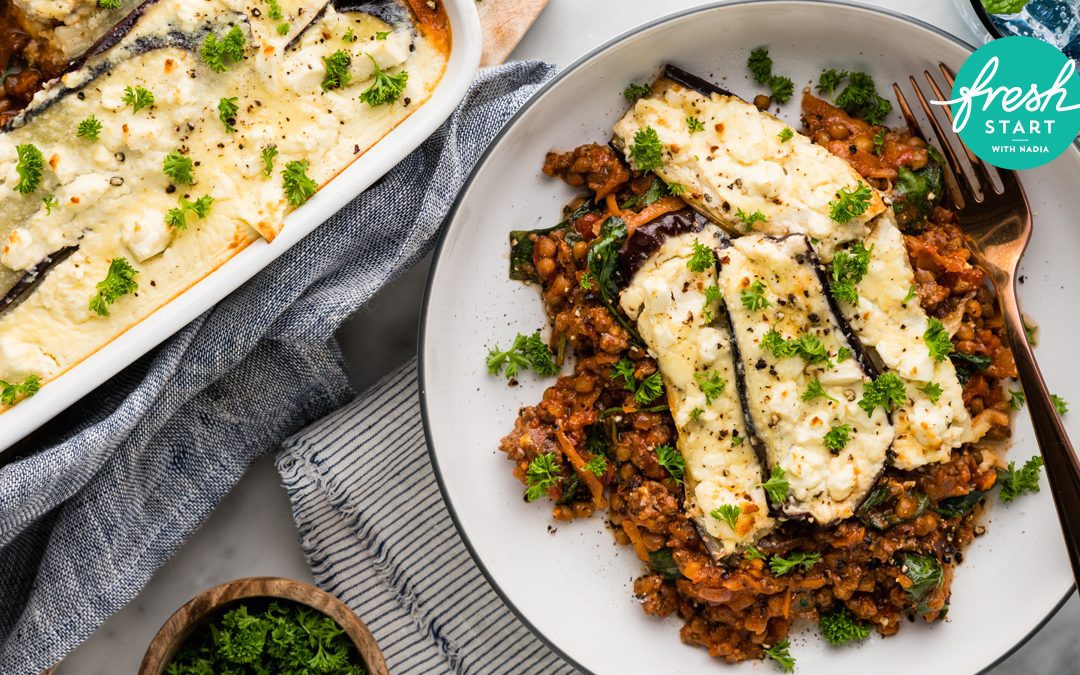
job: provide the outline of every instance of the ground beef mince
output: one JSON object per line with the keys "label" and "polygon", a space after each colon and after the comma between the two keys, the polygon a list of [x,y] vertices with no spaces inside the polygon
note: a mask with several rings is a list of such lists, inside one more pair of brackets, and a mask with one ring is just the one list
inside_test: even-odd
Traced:
{"label": "ground beef mince", "polygon": [[[781,641],[797,620],[815,621],[823,614],[843,608],[884,635],[895,634],[906,619],[939,620],[947,613],[952,571],[977,533],[977,508],[971,508],[996,481],[997,456],[990,442],[963,446],[946,461],[909,472],[888,468],[857,515],[828,529],[790,520],[756,544],[757,554],[719,565],[710,555],[683,505],[683,485],[658,462],[656,448],[675,444],[675,428],[662,400],[641,407],[613,370],[620,359],[629,359],[639,380],[657,370],[656,362],[633,341],[632,328],[618,321],[589,284],[582,284],[590,240],[610,211],[612,194],[624,218],[651,184],[650,177],[631,172],[606,146],[586,145],[571,152],[548,154],[543,171],[595,192],[570,204],[571,223],[534,239],[534,253],[544,304],[553,328],[553,346],[561,358],[572,351],[577,358],[573,374],[560,377],[537,405],[524,408],[499,448],[514,462],[514,475],[524,482],[530,461],[551,452],[560,467],[560,481],[548,490],[556,520],[587,517],[604,510],[617,543],[633,547],[647,570],[633,585],[645,613],[661,617],[677,614],[682,620],[681,639],[730,662],[761,658],[765,647]],[[938,207],[918,233],[906,236],[921,303],[930,314],[956,326],[955,351],[989,358],[987,367],[966,373],[965,404],[991,428],[990,441],[1009,435],[1008,407],[1002,392],[1002,379],[1016,375],[1012,357],[1004,343],[1002,319],[982,272],[972,265],[953,212]],[[887,183],[899,167],[925,164],[925,143],[905,132],[873,127],[823,103],[812,105],[806,119],[811,137],[853,163],[869,179]],[[917,599],[912,590],[917,583],[906,556],[928,556],[941,564],[941,581]],[[818,562],[778,576],[766,563],[769,555],[820,554]],[[602,453],[607,470],[591,479],[582,464]],[[863,139],[884,139],[885,153],[863,152]],[[855,145],[855,152],[847,152],[838,141]]]}

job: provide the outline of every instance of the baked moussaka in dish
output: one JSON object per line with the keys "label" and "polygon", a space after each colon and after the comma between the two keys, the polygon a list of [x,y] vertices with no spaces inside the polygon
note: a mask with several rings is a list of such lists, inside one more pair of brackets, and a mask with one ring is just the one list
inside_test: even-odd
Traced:
{"label": "baked moussaka in dish", "polygon": [[[0,410],[12,406],[189,288],[258,238],[273,240],[290,213],[428,100],[444,72],[451,42],[447,18],[439,2],[391,0],[365,2],[302,0],[109,0],[12,0],[3,13],[7,30],[18,36],[21,52],[0,54],[17,72],[5,79],[4,128],[0,135],[0,381],[5,390]],[[45,83],[20,110],[27,93],[18,74],[54,72],[64,62],[63,73]]]}
{"label": "baked moussaka in dish", "polygon": [[[982,270],[974,266],[945,189],[941,155],[909,129],[883,126],[890,107],[866,74],[828,69],[816,88],[802,93],[802,125],[792,125],[767,112],[768,94],[749,102],[670,65],[651,86],[631,85],[624,93],[630,105],[605,142],[547,154],[542,171],[585,191],[566,206],[562,222],[546,229],[510,232],[510,277],[538,285],[552,330],[547,341],[533,328],[488,354],[488,371],[514,380],[527,370],[556,379],[537,404],[524,407],[500,445],[530,501],[550,499],[555,519],[568,520],[604,512],[618,543],[631,546],[646,569],[633,586],[646,614],[682,618],[681,640],[731,662],[770,657],[786,671],[795,664],[787,635],[800,620],[814,622],[832,645],[895,632],[918,615],[933,622],[947,615],[952,575],[974,537],[983,532],[979,509],[990,496],[1005,501],[1038,489],[1040,458],[1019,467],[1002,462],[1019,391],[1007,395],[1003,383],[1016,375],[997,304]],[[766,51],[756,49],[749,66],[781,102],[795,93],[772,75]]]}

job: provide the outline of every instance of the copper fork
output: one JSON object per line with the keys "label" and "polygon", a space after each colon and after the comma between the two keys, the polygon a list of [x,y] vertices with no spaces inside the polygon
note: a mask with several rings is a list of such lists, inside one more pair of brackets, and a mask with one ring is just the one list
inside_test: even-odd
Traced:
{"label": "copper fork", "polygon": [[[946,172],[954,202],[958,207],[959,221],[975,260],[987,273],[993,283],[1004,320],[1007,339],[1013,353],[1053,497],[1071,561],[1074,578],[1080,588],[1080,464],[1052,401],[1028,341],[1015,287],[1018,263],[1030,240],[1032,229],[1031,211],[1025,192],[1014,171],[995,169],[1002,187],[996,186],[986,165],[967,148],[952,130],[952,112],[947,106],[941,106],[950,124],[942,126],[915,76],[910,76],[909,83],[937,139],[947,163]],[[925,138],[898,83],[894,83],[893,88],[905,120],[913,132]],[[931,73],[924,70],[923,75],[937,102],[947,99]],[[955,77],[944,64],[938,64],[949,93]],[[958,147],[970,165],[970,171],[964,171]]]}

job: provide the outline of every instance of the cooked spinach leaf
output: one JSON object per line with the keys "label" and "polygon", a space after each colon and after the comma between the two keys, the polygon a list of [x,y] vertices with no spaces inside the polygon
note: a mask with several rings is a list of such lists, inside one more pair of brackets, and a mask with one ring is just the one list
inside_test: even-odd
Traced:
{"label": "cooked spinach leaf", "polygon": [[671,549],[666,547],[653,552],[649,552],[649,567],[656,573],[669,580],[677,580],[681,575],[673,559]]}
{"label": "cooked spinach leaf", "polygon": [[960,352],[952,352],[948,357],[953,361],[960,383],[965,384],[975,372],[982,371],[988,368],[992,361],[990,357],[982,355],[977,355]]}
{"label": "cooked spinach leaf", "polygon": [[930,157],[927,164],[923,169],[913,170],[905,166],[899,167],[897,179],[893,187],[893,205],[898,224],[903,228],[912,229],[926,222],[929,215],[942,198],[945,187],[943,175],[943,159],[933,146],[926,146]]}
{"label": "cooked spinach leaf", "polygon": [[546,235],[561,230],[566,230],[564,237],[567,242],[572,244],[581,239],[580,234],[572,227],[572,223],[595,209],[595,204],[591,199],[587,199],[562,222],[552,227],[532,230],[516,230],[510,232],[510,269],[509,276],[511,280],[541,283],[541,280],[537,274],[534,265],[534,235]]}
{"label": "cooked spinach leaf", "polygon": [[571,472],[569,475],[562,478],[560,485],[561,489],[561,495],[556,504],[565,504],[571,502],[574,498],[581,483],[579,476],[576,472]]}
{"label": "cooked spinach leaf", "polygon": [[939,502],[936,511],[945,518],[949,518],[962,517],[968,513],[984,498],[988,491],[982,490],[977,490],[964,495],[944,499]]}
{"label": "cooked spinach leaf", "polygon": [[641,343],[641,338],[617,308],[620,276],[619,267],[619,250],[628,238],[628,229],[626,223],[620,218],[612,215],[601,226],[599,237],[590,246],[587,257],[587,267],[591,285],[605,306],[619,323],[637,342]]}
{"label": "cooked spinach leaf", "polygon": [[900,553],[901,572],[912,581],[912,585],[906,590],[917,606],[919,613],[927,612],[926,599],[929,595],[943,580],[943,570],[939,561],[932,556],[910,552]]}

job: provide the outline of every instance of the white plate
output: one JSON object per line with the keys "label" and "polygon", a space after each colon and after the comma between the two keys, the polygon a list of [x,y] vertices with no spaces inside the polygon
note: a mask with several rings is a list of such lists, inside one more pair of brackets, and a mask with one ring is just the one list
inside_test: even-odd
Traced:
{"label": "white plate", "polygon": [[104,382],[173,334],[255,275],[375,182],[432,134],[449,116],[468,90],[479,64],[482,36],[474,0],[442,0],[451,25],[452,46],[445,73],[428,101],[324,187],[305,205],[288,216],[282,231],[271,244],[261,239],[250,245],[208,276],[95,353],[43,387],[40,392],[0,417],[0,453]]}
{"label": "white plate", "polygon": [[[485,373],[486,349],[547,324],[536,289],[508,280],[508,231],[554,224],[573,190],[539,172],[546,150],[605,140],[625,105],[620,93],[628,82],[647,82],[664,62],[674,63],[747,97],[758,92],[746,76],[745,61],[752,47],[768,45],[778,73],[792,75],[798,88],[810,84],[828,66],[871,71],[882,91],[941,60],[957,69],[971,48],[931,27],[863,6],[785,1],[708,6],[632,31],[575,64],[530,101],[497,139],[463,191],[440,246],[429,282],[421,334],[422,393],[429,444],[447,502],[477,561],[504,598],[539,635],[581,668],[602,673],[656,673],[727,672],[729,668],[679,641],[680,620],[646,617],[632,596],[632,581],[643,569],[630,548],[615,545],[600,516],[568,525],[551,521],[549,503],[525,504],[522,485],[511,476],[511,464],[496,448],[501,437],[511,430],[518,407],[538,402],[548,382],[526,375],[517,388]],[[905,625],[897,636],[843,649],[828,648],[812,630],[792,641],[799,672],[834,674],[878,672],[975,673],[994,664],[1048,618],[1071,591],[1072,577],[1046,483],[1041,493],[991,508],[989,533],[975,541],[956,573],[948,622]],[[1042,325],[1037,353],[1053,390],[1080,404],[1080,372],[1073,343],[1080,329],[1075,293],[1080,284],[1080,229],[1073,226],[1080,209],[1080,152],[1071,149],[1053,163],[1023,176],[1035,213],[1035,234],[1023,266],[1027,279],[1021,289],[1025,310]],[[1012,458],[1022,461],[1036,452],[1031,426],[1025,415],[1018,418]],[[746,663],[732,671],[772,673],[772,666]],[[1065,417],[1073,437],[1080,437],[1080,412]],[[798,124],[797,95],[781,116]]]}

